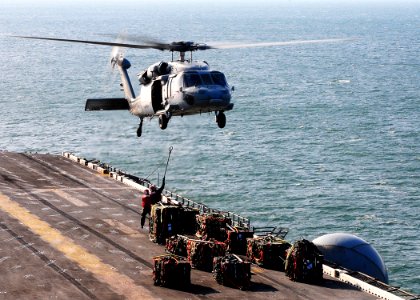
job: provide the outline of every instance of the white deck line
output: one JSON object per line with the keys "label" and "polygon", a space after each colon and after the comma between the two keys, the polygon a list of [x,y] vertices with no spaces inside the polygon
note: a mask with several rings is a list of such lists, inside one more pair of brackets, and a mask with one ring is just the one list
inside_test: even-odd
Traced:
{"label": "white deck line", "polygon": [[53,190],[53,192],[59,196],[61,198],[69,202],[78,207],[85,207],[89,206],[88,204],[79,199],[77,199],[73,197],[69,194],[68,193],[63,191],[64,190]]}
{"label": "white deck line", "polygon": [[340,281],[351,285],[365,292],[378,297],[382,299],[391,300],[404,300],[405,298],[400,297],[370,284],[358,279],[351,276],[345,270],[333,268],[324,264],[323,267],[323,273],[332,277]]}

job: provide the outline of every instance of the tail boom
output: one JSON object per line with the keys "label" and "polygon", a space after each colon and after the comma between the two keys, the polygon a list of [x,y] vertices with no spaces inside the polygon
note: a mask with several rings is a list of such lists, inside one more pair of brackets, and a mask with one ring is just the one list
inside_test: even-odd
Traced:
{"label": "tail boom", "polygon": [[127,70],[131,67],[131,63],[126,59],[124,57],[120,56],[121,57],[113,57],[111,61],[111,63],[114,67],[116,64],[120,73],[122,83],[122,87],[127,101],[129,101],[136,98]]}

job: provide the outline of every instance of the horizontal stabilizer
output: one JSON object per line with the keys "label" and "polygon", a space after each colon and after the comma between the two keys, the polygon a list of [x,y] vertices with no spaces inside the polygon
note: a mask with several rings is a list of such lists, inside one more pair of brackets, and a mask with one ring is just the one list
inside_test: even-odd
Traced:
{"label": "horizontal stabilizer", "polygon": [[126,99],[124,98],[102,98],[100,99],[87,99],[85,109],[85,111],[110,110],[129,110],[129,105]]}

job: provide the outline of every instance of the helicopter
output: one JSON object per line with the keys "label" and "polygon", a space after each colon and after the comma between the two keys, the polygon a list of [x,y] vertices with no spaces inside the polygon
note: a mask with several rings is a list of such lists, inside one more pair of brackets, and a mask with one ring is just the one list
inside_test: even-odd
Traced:
{"label": "helicopter", "polygon": [[[197,43],[190,41],[182,41],[167,43],[151,40],[146,40],[140,44],[118,42],[111,42],[31,36],[12,36],[20,38],[112,46],[111,67],[117,67],[121,78],[120,88],[124,93],[124,98],[109,98],[87,99],[85,106],[85,111],[111,110],[128,110],[134,115],[139,117],[140,121],[137,131],[137,136],[141,137],[144,118],[158,117],[159,127],[163,130],[167,128],[169,120],[174,116],[183,116],[214,112],[216,122],[219,128],[224,128],[226,124],[226,117],[225,112],[233,109],[234,105],[231,100],[234,87],[229,85],[224,74],[216,70],[212,70],[206,61],[193,61],[193,52],[201,50],[277,46],[300,44],[325,43],[349,40],[341,38],[334,39],[300,40],[281,42],[251,43],[210,45],[203,43]],[[127,71],[132,65],[125,57],[120,48],[149,49],[154,49],[173,52],[171,61],[160,61],[153,64],[143,71],[137,74],[140,86],[140,91],[137,97]],[[179,58],[174,61],[174,52],[179,53]],[[190,52],[190,57],[186,58],[186,52]]]}

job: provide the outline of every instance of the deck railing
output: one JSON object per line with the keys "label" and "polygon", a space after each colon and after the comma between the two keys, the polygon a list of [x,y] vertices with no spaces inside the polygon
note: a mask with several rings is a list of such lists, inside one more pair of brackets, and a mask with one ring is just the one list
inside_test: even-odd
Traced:
{"label": "deck railing", "polygon": [[192,200],[177,194],[167,190],[164,190],[165,196],[166,196],[173,200],[180,202],[183,206],[190,207],[198,209],[202,213],[215,213],[222,214],[228,217],[232,220],[232,224],[235,226],[240,227],[251,229],[250,220],[249,218],[246,218],[235,213],[227,211],[223,211],[216,209],[211,208],[201,203],[196,202]]}
{"label": "deck railing", "polygon": [[[119,169],[113,167],[106,163],[102,163],[98,160],[88,160],[84,158],[80,158],[73,154],[68,152],[63,152],[62,155],[63,156],[92,169],[102,174],[109,174],[109,177],[138,189],[145,188],[149,188],[152,184],[149,180],[137,177],[137,176],[129,174]],[[252,230],[250,222],[250,219],[229,211],[223,211],[209,207],[205,204],[199,203],[168,190],[164,190],[163,194],[171,199],[179,202],[184,206],[198,209],[202,213],[219,213],[231,218],[233,227],[234,226],[245,228]]]}

